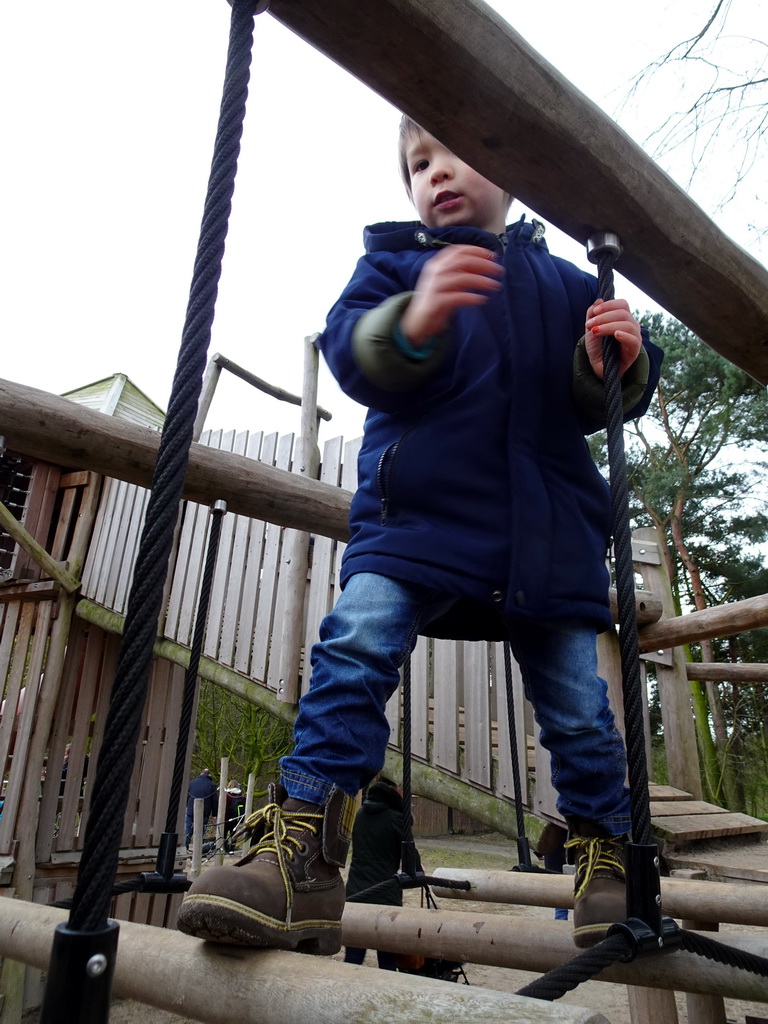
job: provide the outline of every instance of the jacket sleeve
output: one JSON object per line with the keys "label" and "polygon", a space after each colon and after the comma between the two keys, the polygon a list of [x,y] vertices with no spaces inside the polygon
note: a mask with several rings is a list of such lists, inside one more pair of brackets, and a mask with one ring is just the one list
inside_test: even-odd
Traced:
{"label": "jacket sleeve", "polygon": [[[621,379],[622,406],[625,422],[640,417],[647,411],[659,380],[663,352],[650,341],[647,330],[642,328],[643,346],[635,362],[626,371]],[[605,403],[605,383],[597,377],[593,371],[586,352],[585,338],[582,338],[574,351],[573,376],[574,397],[584,432],[588,434],[605,428],[606,422],[604,407]]]}
{"label": "jacket sleeve", "polygon": [[396,412],[425,398],[431,392],[430,383],[436,370],[443,362],[450,340],[448,332],[434,338],[422,349],[413,349],[399,332],[399,322],[413,295],[410,284],[391,263],[378,254],[361,258],[349,284],[329,313],[326,328],[317,343],[343,392],[358,402],[379,411]]}

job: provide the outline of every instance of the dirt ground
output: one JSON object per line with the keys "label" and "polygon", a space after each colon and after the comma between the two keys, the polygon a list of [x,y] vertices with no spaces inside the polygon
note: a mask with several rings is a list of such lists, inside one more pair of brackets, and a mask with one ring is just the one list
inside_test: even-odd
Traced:
{"label": "dirt ground", "polygon": [[[498,868],[512,867],[517,861],[514,844],[503,837],[495,835],[451,836],[436,839],[416,839],[427,874],[434,868],[455,863],[463,867]],[[560,1002],[587,1007],[602,1013],[611,1024],[631,1024],[626,986],[590,980],[562,998]],[[464,968],[469,984],[510,993],[514,993],[538,977],[532,973],[469,963]],[[110,1015],[110,1024],[194,1024],[191,1019],[155,1009],[136,1002],[115,998]],[[729,1024],[768,1024],[768,1004],[725,1000],[726,1017]],[[552,920],[552,909],[522,907],[461,901],[459,908],[464,911],[476,910],[485,913],[500,913]],[[700,1024],[688,1016],[685,995],[676,994],[679,1024]],[[405,892],[405,905],[419,906],[420,897],[417,892]],[[367,969],[377,969],[375,953],[369,951],[365,964]],[[38,1012],[25,1015],[24,1024],[38,1021]],[[444,901],[443,908],[450,909],[452,901]],[[342,952],[333,959],[344,959]]]}

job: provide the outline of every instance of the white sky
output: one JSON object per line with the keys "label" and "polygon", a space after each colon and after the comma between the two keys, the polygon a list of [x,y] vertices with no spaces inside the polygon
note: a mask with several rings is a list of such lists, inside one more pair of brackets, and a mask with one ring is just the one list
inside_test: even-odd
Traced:
{"label": "white sky", "polygon": [[[98,0],[40,0],[35,4],[8,0],[0,6],[0,109],[2,224],[0,247],[0,376],[57,394],[121,371],[165,409],[178,353],[218,114],[230,14],[226,0],[132,0],[124,5]],[[398,178],[396,152],[398,114],[390,105],[264,14],[257,19],[248,113],[211,347],[276,385],[300,394],[304,336],[322,329],[326,313],[349,278],[362,248],[362,227],[369,222],[414,217]],[[620,106],[633,72],[702,25],[715,0],[646,0],[641,9],[604,0],[552,0],[538,4],[496,0],[491,4],[542,54],[612,116]],[[282,405],[224,374],[207,426],[287,431],[299,428],[298,408]],[[761,258],[751,226],[766,211],[749,192],[717,213],[715,188],[695,182],[693,196],[734,239]],[[621,124],[639,142],[675,108],[677,88],[668,80],[621,111]],[[364,411],[343,396],[323,366],[319,401],[335,414],[320,438],[361,434]],[[744,25],[732,21],[731,32],[767,39],[766,0],[736,0]],[[711,177],[722,182],[734,174],[734,151],[726,144],[709,156]],[[587,268],[581,246],[548,227],[549,248]],[[680,152],[664,168],[686,182],[691,158]],[[616,287],[638,309],[658,308],[635,288]]]}

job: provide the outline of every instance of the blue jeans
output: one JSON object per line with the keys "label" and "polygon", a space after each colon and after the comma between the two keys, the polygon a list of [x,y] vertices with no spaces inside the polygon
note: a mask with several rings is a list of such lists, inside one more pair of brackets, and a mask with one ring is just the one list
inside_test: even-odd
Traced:
{"label": "blue jeans", "polygon": [[[293,753],[281,760],[282,781],[291,798],[321,803],[335,784],[354,797],[382,768],[390,731],[384,707],[399,683],[399,669],[414,648],[419,631],[450,608],[456,599],[368,572],[351,576],[333,611],[322,621],[319,643],[311,651],[312,677],[309,691],[301,700],[294,731],[296,743]],[[627,756],[608,704],[606,683],[598,677],[594,627],[575,621],[534,623],[527,621],[510,622],[510,641],[541,730],[541,743],[551,753],[552,781],[559,794],[558,809],[562,815],[598,822],[611,834],[624,834],[630,827],[629,796],[624,784]]]}

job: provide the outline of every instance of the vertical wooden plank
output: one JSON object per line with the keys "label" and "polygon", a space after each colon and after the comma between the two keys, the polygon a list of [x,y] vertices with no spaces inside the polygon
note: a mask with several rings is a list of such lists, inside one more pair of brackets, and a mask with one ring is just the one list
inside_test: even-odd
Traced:
{"label": "vertical wooden plank", "polygon": [[[196,601],[201,569],[201,518],[203,523],[202,534],[207,528],[207,509],[192,502],[182,502],[182,522],[179,531],[178,549],[168,601],[168,606],[163,635],[189,647],[191,612],[190,602]],[[216,449],[222,432],[205,431],[200,442]]]}
{"label": "vertical wooden plank", "polygon": [[18,702],[18,692],[15,696],[10,693],[9,680],[9,671],[14,652],[17,627],[22,605],[21,601],[13,601],[6,604],[2,634],[0,638],[0,676],[5,682],[5,710],[0,720],[0,767],[4,779],[9,769],[7,762]]}
{"label": "vertical wooden plank", "polygon": [[[272,613],[268,629],[270,640],[267,656],[266,679],[268,687],[276,693],[281,687],[280,673],[282,633],[281,625],[295,596],[288,593],[286,586],[286,575],[282,570],[282,555],[289,531],[282,527],[277,530],[268,527],[262,586],[269,567],[269,576],[274,582],[272,601]],[[277,467],[286,471],[291,471],[292,457],[295,435],[291,434],[280,437],[276,462]]]}
{"label": "vertical wooden plank", "polygon": [[62,674],[62,680],[55,707],[48,747],[46,775],[40,807],[35,856],[39,863],[48,863],[56,841],[54,834],[59,807],[63,753],[68,737],[72,708],[78,684],[80,668],[86,644],[87,630],[75,621],[71,629]]}
{"label": "vertical wooden plank", "polygon": [[[702,787],[689,683],[687,678],[684,652],[680,646],[672,649],[672,667],[657,663],[656,672],[664,733],[665,750],[668,764],[670,785],[688,792],[696,799],[701,799]],[[657,547],[658,535],[653,527],[633,531],[633,546],[645,587],[661,600],[665,618],[676,614],[668,575],[662,565],[641,562],[643,548]]]}
{"label": "vertical wooden plank", "polygon": [[113,518],[113,513],[119,489],[119,481],[109,478],[105,480],[101,500],[94,525],[93,538],[86,555],[83,573],[82,595],[100,604],[104,604],[103,595],[108,561],[106,553],[109,548],[109,536]]}
{"label": "vertical wooden plank", "polygon": [[[249,520],[247,536],[244,540],[245,544],[245,563],[243,571],[243,589],[240,613],[239,627],[235,635],[234,668],[246,675],[251,675],[251,656],[257,611],[260,597],[260,587],[266,526],[263,520]],[[261,434],[254,436],[249,446],[249,457],[271,464],[274,457],[277,435],[273,434],[266,437]]]}
{"label": "vertical wooden plank", "polygon": [[[207,657],[231,664],[232,648],[234,644],[232,628],[228,631],[228,650],[220,653],[219,644],[224,632],[224,624],[228,620],[236,623],[239,619],[244,549],[242,541],[236,549],[235,542],[239,517],[229,512],[222,518],[217,556],[212,582],[210,604],[203,653]],[[231,450],[236,453],[245,456],[248,448],[248,432],[243,430],[234,437]]]}
{"label": "vertical wooden plank", "polygon": [[[60,817],[59,832],[54,846],[57,851],[68,851],[78,848],[77,838],[82,824],[83,799],[82,794],[83,764],[89,727],[94,708],[103,655],[103,645],[100,634],[89,632],[82,662],[76,668],[74,692],[67,686],[62,705],[65,744],[71,739],[70,759],[60,805]],[[56,740],[62,740],[59,733]]]}
{"label": "vertical wooden plank", "polygon": [[71,528],[74,511],[79,503],[79,486],[71,486],[62,489],[63,491],[53,539],[50,551],[51,557],[58,561],[65,561],[66,551],[65,544]]}
{"label": "vertical wooden plank", "polygon": [[[282,535],[282,527],[267,523],[265,527],[265,537],[258,607],[254,629],[251,666],[251,678],[267,683],[268,672],[277,586],[277,573]],[[292,435],[285,435],[278,440],[275,463],[278,468],[287,469],[290,461],[290,453],[292,446]],[[274,681],[270,688],[275,689]]]}
{"label": "vertical wooden plank", "polygon": [[[18,718],[11,770],[8,780],[0,823],[0,849],[5,850],[9,847],[14,835],[17,812],[27,770],[33,773],[32,782],[39,793],[41,765],[28,765],[27,756],[36,709],[37,695],[49,636],[52,613],[52,602],[42,602],[31,607],[34,630],[29,651],[29,659],[26,669],[23,706]],[[24,672],[27,644],[17,649],[12,677],[16,676],[16,660],[21,662],[19,676]]]}
{"label": "vertical wooden plank", "polygon": [[467,780],[490,789],[492,774],[490,704],[487,644],[479,642],[464,643],[464,699],[465,771]]}
{"label": "vertical wooden plank", "polygon": [[496,693],[498,732],[498,772],[497,793],[510,799],[514,798],[513,758],[516,758],[521,781],[523,800],[527,805],[528,791],[528,769],[525,700],[523,682],[519,665],[513,656],[511,660],[513,700],[514,704],[514,720],[517,744],[515,749],[511,749],[503,643],[492,644],[491,661]]}
{"label": "vertical wooden plank", "polygon": [[[311,550],[311,563],[306,628],[304,642],[305,652],[310,652],[311,647],[317,640],[320,623],[331,608],[330,593],[331,569],[335,543],[331,538],[314,535]],[[324,446],[320,472],[320,480],[333,486],[340,486],[340,480],[343,438],[337,437],[327,442]],[[307,654],[305,653],[305,666],[307,663]]]}
{"label": "vertical wooden plank", "polygon": [[141,771],[138,782],[138,803],[133,831],[133,846],[138,847],[151,846],[151,829],[155,811],[157,783],[166,706],[166,692],[169,684],[170,670],[170,663],[156,657],[153,663],[151,680],[144,713],[145,721],[143,748],[141,752]]}
{"label": "vertical wooden plank", "polygon": [[145,519],[146,510],[151,492],[147,489],[134,486],[131,505],[131,511],[124,539],[124,555],[120,563],[120,570],[116,582],[115,593],[113,598],[114,610],[123,615],[127,609],[128,601],[133,580],[134,569]]}
{"label": "vertical wooden plank", "polygon": [[627,990],[631,1024],[678,1024],[678,1016],[674,992],[669,990],[652,989],[636,986],[627,986]]}
{"label": "vertical wooden plank", "polygon": [[459,714],[459,691],[463,683],[463,670],[462,641],[435,640],[433,644],[434,688],[434,765],[457,775],[459,770],[458,718]]}
{"label": "vertical wooden plank", "polygon": [[[251,678],[262,679],[266,662],[266,652],[268,640],[261,631],[261,621],[271,616],[271,608],[266,612],[260,610],[264,599],[272,600],[272,590],[267,596],[262,589],[268,535],[270,530],[269,524],[261,520],[252,522],[251,538],[248,555],[247,581],[248,593],[254,595],[244,608],[244,617],[237,643],[235,666],[240,671],[246,671]],[[275,432],[264,437],[259,460],[269,465],[274,465],[277,451],[278,436]],[[248,614],[247,619],[250,623],[250,631],[245,630],[246,610]],[[259,651],[259,657],[255,659],[255,651]],[[258,620],[260,611],[263,619]]]}
{"label": "vertical wooden plank", "polygon": [[411,743],[413,756],[428,759],[429,739],[429,696],[431,691],[430,666],[429,656],[431,641],[424,637],[419,637],[412,656],[412,730]]}

